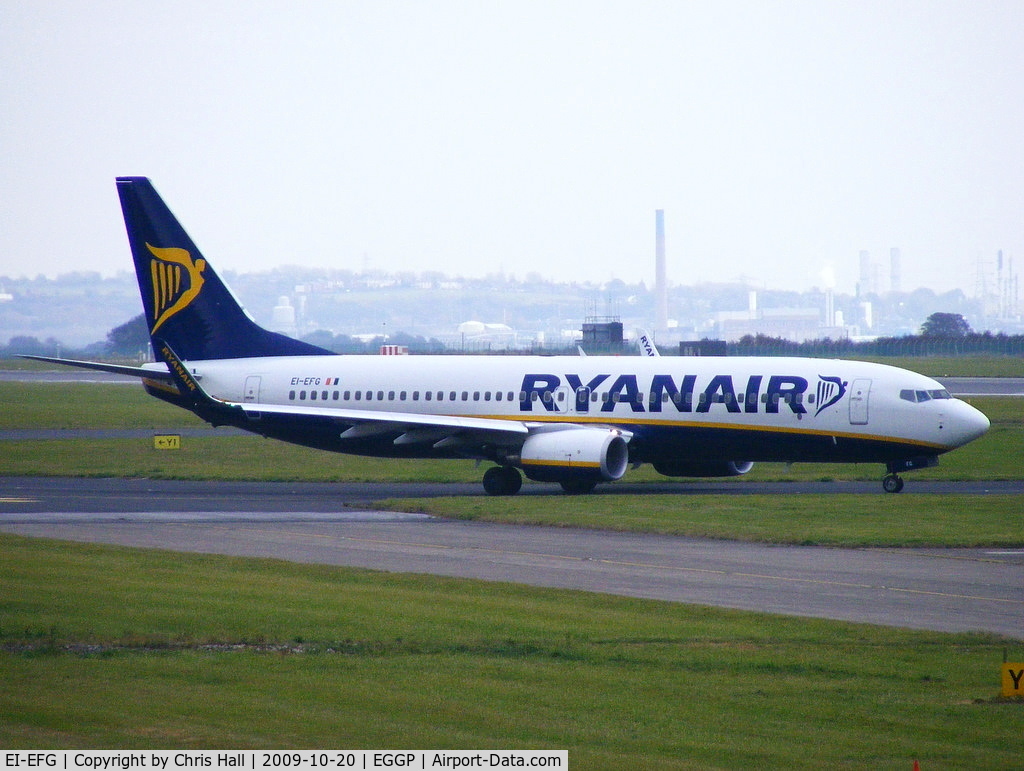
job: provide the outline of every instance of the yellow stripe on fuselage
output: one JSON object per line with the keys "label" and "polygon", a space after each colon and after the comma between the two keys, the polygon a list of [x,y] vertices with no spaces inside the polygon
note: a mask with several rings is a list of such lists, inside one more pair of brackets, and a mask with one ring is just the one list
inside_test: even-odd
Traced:
{"label": "yellow stripe on fuselage", "polygon": [[553,466],[571,468],[600,468],[600,462],[575,461],[569,460],[559,461],[551,460],[529,459],[521,459],[521,464],[525,466],[530,465],[549,467]]}
{"label": "yellow stripe on fuselage", "polygon": [[513,416],[496,414],[484,416],[473,416],[530,423],[596,424],[611,426],[628,430],[634,426],[649,426],[669,428],[680,428],[749,431],[771,434],[783,434],[840,438],[912,445],[923,449],[947,451],[954,448],[947,445],[887,435],[881,435],[848,431],[835,431],[792,427],[679,420],[623,419],[613,419],[575,415],[545,415]]}

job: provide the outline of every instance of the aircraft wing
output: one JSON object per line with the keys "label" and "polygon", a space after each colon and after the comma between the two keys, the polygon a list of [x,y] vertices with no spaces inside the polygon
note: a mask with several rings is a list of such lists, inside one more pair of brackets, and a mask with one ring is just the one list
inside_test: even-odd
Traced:
{"label": "aircraft wing", "polygon": [[115,374],[159,380],[171,383],[172,377],[164,365],[156,363],[140,367],[113,364],[35,355],[20,355],[19,358],[34,360],[88,369]]}
{"label": "aircraft wing", "polygon": [[[608,426],[583,425],[569,422],[553,423],[507,419],[337,408],[226,402],[211,400],[219,405],[215,409],[224,420],[229,412],[244,413],[249,422],[248,430],[271,415],[309,421],[314,424],[330,423],[339,430],[338,438],[344,442],[379,438],[397,445],[426,445],[435,450],[458,448],[469,456],[475,456],[483,446],[502,447],[507,451],[517,452],[531,436],[577,430],[591,431],[602,435],[612,429]],[[615,427],[615,433],[628,443],[634,433]]]}
{"label": "aircraft wing", "polygon": [[280,405],[271,405],[256,403],[236,403],[222,402],[223,408],[240,410],[250,417],[255,418],[271,415],[306,418],[317,421],[329,420],[340,425],[351,424],[351,427],[341,433],[341,438],[364,438],[386,433],[436,430],[437,434],[501,434],[510,437],[527,435],[531,429],[524,421],[464,416],[436,415],[417,413]]}

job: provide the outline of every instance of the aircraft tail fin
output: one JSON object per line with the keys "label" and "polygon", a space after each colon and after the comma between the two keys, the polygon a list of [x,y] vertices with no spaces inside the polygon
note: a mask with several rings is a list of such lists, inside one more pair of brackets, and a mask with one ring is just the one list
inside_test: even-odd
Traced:
{"label": "aircraft tail fin", "polygon": [[117,186],[151,339],[156,351],[156,338],[165,341],[183,360],[196,360],[319,354],[331,354],[328,350],[262,328],[248,315],[202,254],[155,190],[147,177],[117,177]]}
{"label": "aircraft tail fin", "polygon": [[652,357],[659,357],[660,353],[654,343],[650,335],[647,330],[638,330],[637,343],[641,356]]}

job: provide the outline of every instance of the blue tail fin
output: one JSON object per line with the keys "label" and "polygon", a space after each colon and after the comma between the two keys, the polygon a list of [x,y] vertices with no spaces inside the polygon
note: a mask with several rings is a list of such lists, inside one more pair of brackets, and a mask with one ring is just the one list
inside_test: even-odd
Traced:
{"label": "blue tail fin", "polygon": [[178,356],[185,360],[330,354],[327,350],[262,328],[251,319],[203,256],[147,179],[143,177],[118,177],[117,186],[151,339],[157,338],[168,343]]}

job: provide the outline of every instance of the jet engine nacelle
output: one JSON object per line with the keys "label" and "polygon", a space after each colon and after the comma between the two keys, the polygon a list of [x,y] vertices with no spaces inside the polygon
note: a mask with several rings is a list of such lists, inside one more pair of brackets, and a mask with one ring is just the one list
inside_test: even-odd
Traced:
{"label": "jet engine nacelle", "polygon": [[561,482],[568,480],[613,481],[622,477],[626,470],[629,456],[627,443],[619,431],[590,428],[575,428],[533,434],[527,438],[521,449],[520,464],[526,476],[535,481]]}
{"label": "jet engine nacelle", "polygon": [[681,477],[720,477],[737,476],[745,474],[754,466],[753,462],[745,461],[725,461],[711,462],[670,460],[653,462],[654,469],[659,473],[666,476]]}

